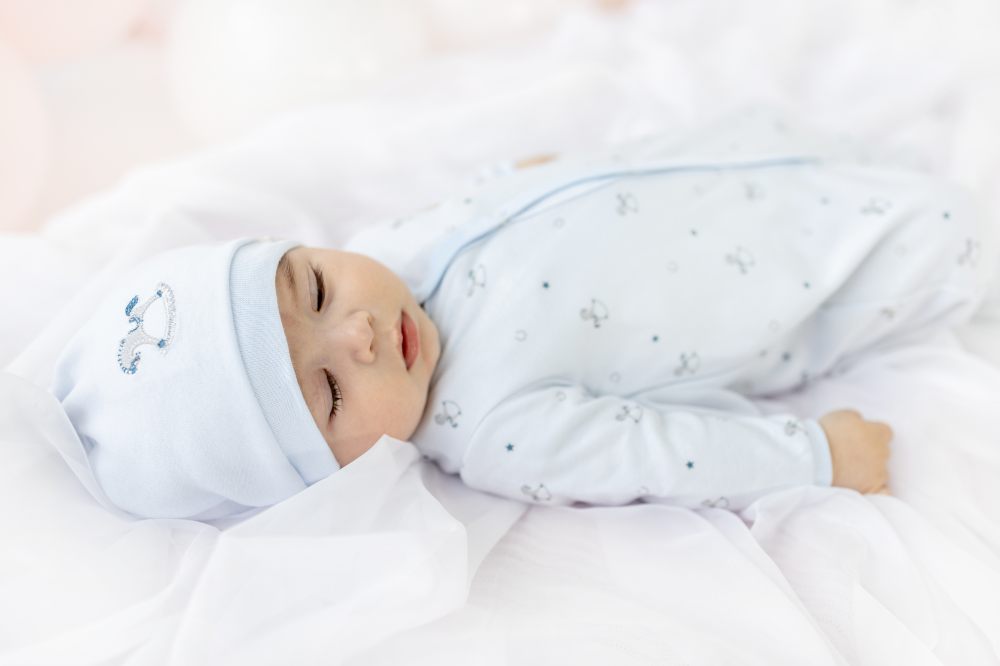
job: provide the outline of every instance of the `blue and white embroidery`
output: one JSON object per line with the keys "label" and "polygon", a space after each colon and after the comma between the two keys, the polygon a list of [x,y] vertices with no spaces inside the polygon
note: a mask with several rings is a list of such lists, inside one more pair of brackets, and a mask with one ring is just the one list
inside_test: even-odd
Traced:
{"label": "blue and white embroidery", "polygon": [[638,423],[641,420],[643,412],[642,407],[638,405],[631,406],[626,404],[621,406],[622,411],[615,415],[615,419],[619,421],[623,421],[630,418],[634,423]]}
{"label": "blue and white embroidery", "polygon": [[442,425],[449,423],[454,428],[459,427],[458,418],[462,413],[460,406],[456,402],[449,400],[445,400],[441,402],[442,410],[434,415],[434,419],[437,424]]}
{"label": "blue and white embroidery", "polygon": [[529,496],[533,500],[537,502],[546,502],[551,501],[552,497],[550,492],[544,484],[540,483],[536,485],[538,486],[522,485],[521,490],[522,493]]}
{"label": "blue and white embroidery", "polygon": [[584,321],[591,320],[593,324],[594,328],[599,328],[602,320],[609,320],[609,314],[607,306],[603,302],[596,299],[592,298],[590,307],[581,309],[580,316]]}
{"label": "blue and white embroidery", "polygon": [[805,427],[800,421],[792,419],[793,420],[787,420],[784,429],[785,434],[793,437],[796,433],[801,432],[806,433]]}
{"label": "blue and white embroidery", "polygon": [[[151,345],[165,352],[173,340],[176,327],[176,314],[173,290],[163,282],[156,285],[156,293],[140,305],[137,294],[130,300],[125,309],[125,314],[132,327],[120,342],[118,349],[118,364],[125,374],[134,375],[143,354],[137,349],[144,345]],[[162,301],[165,311],[165,330],[162,336],[150,336],[144,329],[144,317],[148,308],[156,301]]]}
{"label": "blue and white embroidery", "polygon": [[737,246],[733,253],[724,255],[726,263],[734,264],[739,268],[742,274],[746,274],[749,267],[755,265],[755,260],[753,254],[746,248],[742,246]]}
{"label": "blue and white embroidery", "polygon": [[965,238],[965,248],[962,254],[957,257],[957,264],[962,265],[968,263],[969,266],[976,266],[978,262],[981,248],[981,245],[979,241],[972,238]]}
{"label": "blue and white embroidery", "polygon": [[682,364],[674,368],[674,374],[675,376],[687,373],[693,374],[696,373],[700,366],[700,358],[697,351],[694,351],[689,354],[687,353],[681,353],[679,357]]}
{"label": "blue and white embroidery", "polygon": [[708,508],[712,508],[729,509],[729,500],[725,496],[721,496],[713,500],[708,499],[702,501],[701,505]]}

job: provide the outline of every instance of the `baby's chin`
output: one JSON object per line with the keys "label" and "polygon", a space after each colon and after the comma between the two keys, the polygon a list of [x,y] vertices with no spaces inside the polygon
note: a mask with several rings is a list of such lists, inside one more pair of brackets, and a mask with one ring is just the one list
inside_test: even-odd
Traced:
{"label": "baby's chin", "polygon": [[347,441],[341,440],[334,443],[330,447],[339,465],[343,467],[355,461],[377,445],[384,436],[388,436],[400,441],[409,442],[419,426],[419,419],[411,427],[395,428],[385,433],[373,432],[353,438]]}

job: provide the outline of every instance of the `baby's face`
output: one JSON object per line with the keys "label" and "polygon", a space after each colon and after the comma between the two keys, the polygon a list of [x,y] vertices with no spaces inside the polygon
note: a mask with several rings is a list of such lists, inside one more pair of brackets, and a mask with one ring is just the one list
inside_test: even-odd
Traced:
{"label": "baby's face", "polygon": [[[364,255],[336,250],[299,247],[288,252],[279,264],[275,279],[280,314],[299,386],[314,420],[341,466],[348,464],[370,448],[384,433],[401,440],[409,440],[423,415],[431,377],[441,354],[438,330],[402,280],[386,266]],[[416,339],[403,341],[404,321],[417,332]],[[403,352],[416,341],[418,347],[409,367]]]}

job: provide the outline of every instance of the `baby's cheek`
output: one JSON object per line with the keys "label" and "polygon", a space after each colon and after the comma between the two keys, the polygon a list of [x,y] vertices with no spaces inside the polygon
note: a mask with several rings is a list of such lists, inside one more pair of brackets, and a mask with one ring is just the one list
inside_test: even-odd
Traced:
{"label": "baby's cheek", "polygon": [[371,432],[350,437],[341,437],[330,447],[340,466],[343,467],[349,464],[358,458],[374,446],[383,434]]}
{"label": "baby's cheek", "polygon": [[416,405],[411,401],[407,406],[406,412],[400,412],[392,419],[391,423],[387,423],[384,432],[389,435],[397,439],[404,441],[409,440],[415,431],[419,423],[422,411],[420,407]]}
{"label": "baby's cheek", "polygon": [[394,403],[392,409],[386,409],[378,437],[383,433],[402,441],[408,441],[419,425],[422,413],[422,404],[416,395],[409,393],[405,399],[400,399]]}

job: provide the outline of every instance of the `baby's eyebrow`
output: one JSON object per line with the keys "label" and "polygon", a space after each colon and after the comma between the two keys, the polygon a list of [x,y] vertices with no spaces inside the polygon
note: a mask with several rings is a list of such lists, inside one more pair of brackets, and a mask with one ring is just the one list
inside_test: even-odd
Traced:
{"label": "baby's eyebrow", "polygon": [[283,272],[288,283],[292,291],[294,292],[296,288],[293,269],[287,253],[279,260],[278,267],[279,271]]}

